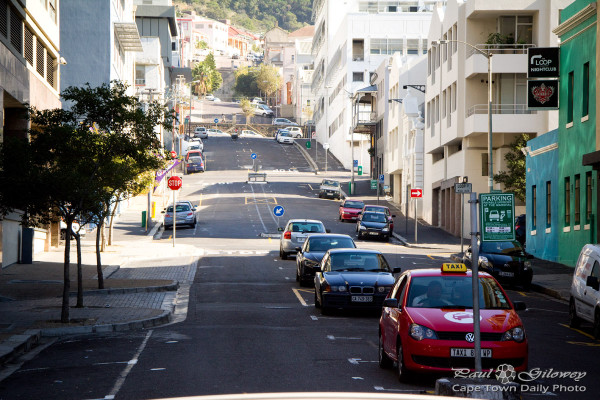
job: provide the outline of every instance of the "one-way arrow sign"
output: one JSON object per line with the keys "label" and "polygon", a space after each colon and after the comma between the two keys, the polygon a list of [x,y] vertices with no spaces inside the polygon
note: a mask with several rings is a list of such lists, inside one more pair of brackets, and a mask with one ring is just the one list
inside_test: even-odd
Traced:
{"label": "one-way arrow sign", "polygon": [[418,188],[420,189],[411,189],[411,198],[422,198],[422,189]]}

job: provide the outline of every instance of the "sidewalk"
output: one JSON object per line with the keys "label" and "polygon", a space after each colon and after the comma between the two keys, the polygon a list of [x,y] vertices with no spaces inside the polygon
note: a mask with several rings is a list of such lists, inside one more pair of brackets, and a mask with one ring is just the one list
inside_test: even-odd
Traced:
{"label": "sidewalk", "polygon": [[76,308],[77,274],[75,240],[71,242],[70,289],[70,324],[60,323],[63,283],[64,242],[59,248],[34,255],[34,264],[14,264],[3,269],[0,273],[0,367],[35,346],[42,338],[74,334],[120,331],[144,328],[166,324],[183,316],[178,316],[178,300],[188,295],[195,273],[196,247],[179,244],[174,248],[169,244],[155,242],[141,226],[141,212],[146,206],[146,197],[142,196],[131,200],[129,206],[116,221],[114,232],[115,242],[102,253],[102,260],[105,289],[98,290],[95,247],[95,231],[86,235],[82,242],[82,263],[84,298],[84,308]]}

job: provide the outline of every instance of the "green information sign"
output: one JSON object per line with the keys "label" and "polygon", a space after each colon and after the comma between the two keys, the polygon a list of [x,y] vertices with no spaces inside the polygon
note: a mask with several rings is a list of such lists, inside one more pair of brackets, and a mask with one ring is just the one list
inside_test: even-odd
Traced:
{"label": "green information sign", "polygon": [[370,189],[375,190],[377,189],[377,185],[378,181],[376,180],[370,180]]}
{"label": "green information sign", "polygon": [[481,237],[481,241],[510,241],[515,239],[514,224],[514,194],[510,193],[489,193],[489,194],[479,194]]}
{"label": "green information sign", "polygon": [[309,139],[305,144],[306,148],[309,149],[311,148],[311,143]]}

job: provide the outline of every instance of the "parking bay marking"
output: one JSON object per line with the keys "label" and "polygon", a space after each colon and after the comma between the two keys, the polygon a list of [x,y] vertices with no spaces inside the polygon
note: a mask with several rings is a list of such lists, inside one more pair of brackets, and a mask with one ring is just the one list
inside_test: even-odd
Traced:
{"label": "parking bay marking", "polygon": [[569,326],[565,324],[559,324],[559,325],[571,330],[579,333],[589,338],[594,340],[595,338],[591,335],[578,329],[572,328]]}

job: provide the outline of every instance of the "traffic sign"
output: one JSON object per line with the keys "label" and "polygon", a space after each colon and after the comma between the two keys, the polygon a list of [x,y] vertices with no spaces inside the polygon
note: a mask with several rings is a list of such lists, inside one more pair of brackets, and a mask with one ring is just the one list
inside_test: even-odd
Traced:
{"label": "traffic sign", "polygon": [[358,160],[354,159],[356,160],[353,160],[353,166],[356,167],[358,166]]}
{"label": "traffic sign", "polygon": [[311,144],[310,140],[309,140],[305,142],[305,145],[307,149],[310,149],[311,148]]}
{"label": "traffic sign", "polygon": [[219,119],[217,118],[216,119],[215,117],[214,122],[216,125],[219,121]]}
{"label": "traffic sign", "polygon": [[323,146],[324,149],[327,150],[328,150],[330,145],[328,144],[330,143],[324,143]]}
{"label": "traffic sign", "polygon": [[480,194],[479,198],[481,229],[481,241],[511,241],[515,239],[514,224],[514,193],[490,193],[488,194]]}
{"label": "traffic sign", "polygon": [[414,189],[411,189],[411,198],[422,198],[422,189],[418,188]]}
{"label": "traffic sign", "polygon": [[172,177],[168,179],[168,187],[172,190],[179,190],[182,186],[182,180],[180,177],[176,176],[172,176]]}
{"label": "traffic sign", "polygon": [[470,183],[455,183],[454,186],[455,193],[471,193],[472,191],[472,184]]}
{"label": "traffic sign", "polygon": [[172,158],[176,158],[177,157],[177,153],[175,151],[171,151],[170,154]]}
{"label": "traffic sign", "polygon": [[380,174],[379,177],[379,182],[382,183],[384,182],[384,174]]}
{"label": "traffic sign", "polygon": [[312,132],[311,137],[313,139],[317,138],[316,137],[316,132]]}
{"label": "traffic sign", "polygon": [[251,159],[256,159],[257,158],[257,154],[256,153],[252,153],[251,155]]}
{"label": "traffic sign", "polygon": [[284,211],[285,212],[283,207],[278,205],[273,208],[273,213],[276,217],[280,217],[284,215]]}
{"label": "traffic sign", "polygon": [[370,180],[370,189],[374,190],[377,189],[377,180]]}

